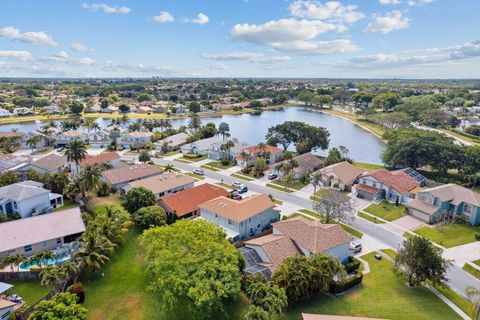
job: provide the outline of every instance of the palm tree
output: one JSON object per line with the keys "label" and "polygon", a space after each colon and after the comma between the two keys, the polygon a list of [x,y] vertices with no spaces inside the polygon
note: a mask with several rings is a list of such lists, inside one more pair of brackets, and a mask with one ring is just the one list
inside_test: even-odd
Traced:
{"label": "palm tree", "polygon": [[84,123],[83,121],[83,126],[87,131],[88,137],[90,134],[90,132],[93,128],[95,124],[98,126],[96,123],[94,118],[85,118]]}
{"label": "palm tree", "polygon": [[274,314],[281,315],[288,305],[287,297],[283,289],[275,285],[268,285],[268,290],[266,296],[262,300],[261,304],[263,309],[267,311],[270,315]]}
{"label": "palm tree", "polygon": [[54,265],[50,265],[44,269],[40,272],[41,285],[51,287],[53,288],[54,292],[59,292],[61,291],[60,287],[64,279],[63,276],[64,274],[62,270],[58,266]]}
{"label": "palm tree", "polygon": [[77,172],[79,172],[79,165],[80,161],[86,158],[87,153],[85,145],[83,142],[77,139],[74,139],[73,141],[66,146],[65,156],[69,162],[74,162],[76,165]]}
{"label": "palm tree", "polygon": [[127,123],[128,125],[129,120],[128,116],[126,115],[128,114],[123,114],[121,118],[119,119],[118,120],[119,124],[123,126],[124,128]]}
{"label": "palm tree", "polygon": [[164,171],[167,172],[171,172],[175,170],[175,167],[173,166],[174,165],[168,164],[164,167]]}
{"label": "palm tree", "polygon": [[172,128],[172,124],[170,120],[168,119],[162,119],[158,121],[158,128],[159,126],[162,132],[166,129]]}
{"label": "palm tree", "polygon": [[240,153],[241,158],[243,158],[244,162],[244,169],[247,169],[249,164],[249,162],[251,159],[251,154],[245,150],[242,150]]}
{"label": "palm tree", "polygon": [[110,241],[104,236],[98,235],[93,232],[85,232],[80,239],[81,249],[75,253],[75,258],[80,258],[80,266],[87,267],[95,271],[100,270],[103,265],[109,261],[109,256],[114,250],[114,244]]}
{"label": "palm tree", "polygon": [[7,268],[5,267],[10,266],[12,273],[14,270],[14,266],[16,262],[15,256],[11,255],[6,255],[0,262],[0,269]]}
{"label": "palm tree", "polygon": [[26,142],[27,145],[32,148],[32,153],[33,153],[35,149],[37,144],[41,141],[41,137],[39,136],[31,136]]}
{"label": "palm tree", "polygon": [[46,266],[47,266],[49,258],[50,259],[54,259],[55,257],[53,251],[49,250],[45,250],[37,253],[29,260],[32,261],[36,261],[38,266],[39,266],[42,268]]}
{"label": "palm tree", "polygon": [[194,134],[195,134],[200,127],[201,129],[202,123],[198,115],[194,115],[191,119],[188,124],[188,128],[192,130]]}
{"label": "palm tree", "polygon": [[258,306],[250,306],[247,312],[244,317],[245,320],[267,320],[269,319],[269,315],[267,311],[262,308]]}
{"label": "palm tree", "polygon": [[314,190],[313,195],[317,194],[316,193],[316,189],[322,185],[322,178],[321,174],[317,172],[312,175],[310,181],[311,179],[312,186],[313,184]]}
{"label": "palm tree", "polygon": [[262,142],[260,142],[259,144],[258,142],[257,148],[260,152],[260,156],[261,156],[265,158],[267,157],[267,153],[268,147],[266,143]]}
{"label": "palm tree", "polygon": [[17,268],[17,271],[19,271],[21,264],[25,263],[29,261],[29,258],[24,255],[18,254],[17,254],[13,256],[13,266],[14,264]]}
{"label": "palm tree", "polygon": [[227,151],[227,158],[230,159],[231,157],[230,151],[235,145],[233,141],[232,140],[228,140],[228,141],[221,145],[221,150],[222,148],[225,149],[221,151]]}
{"label": "palm tree", "polygon": [[87,165],[82,171],[78,177],[81,189],[82,189],[84,198],[85,198],[87,192],[94,190],[98,187],[101,181],[100,179],[101,173],[100,167],[96,165]]}
{"label": "palm tree", "polygon": [[480,319],[480,290],[477,288],[470,286],[469,285],[466,289],[466,293],[468,298],[472,303],[472,307],[475,311],[475,315],[473,319],[478,320]]}

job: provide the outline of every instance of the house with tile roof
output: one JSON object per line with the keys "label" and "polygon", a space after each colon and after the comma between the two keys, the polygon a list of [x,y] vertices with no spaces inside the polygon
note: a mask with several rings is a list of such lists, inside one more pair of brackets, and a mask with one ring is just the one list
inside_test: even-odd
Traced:
{"label": "house with tile roof", "polygon": [[245,256],[247,264],[245,271],[247,273],[254,273],[261,272],[268,277],[276,271],[286,258],[296,256],[311,256],[320,253],[328,254],[337,258],[342,262],[346,262],[352,254],[348,247],[353,238],[338,224],[324,224],[317,220],[311,221],[300,216],[294,218],[272,223],[272,234],[245,241],[245,247],[238,249]]}
{"label": "house with tile roof", "polygon": [[199,205],[203,203],[222,196],[227,197],[228,193],[224,188],[206,183],[201,185],[172,194],[164,197],[159,200],[159,204],[167,213],[175,215],[178,218],[183,218],[198,217],[200,213]]}
{"label": "house with tile roof", "polygon": [[184,154],[190,154],[207,155],[211,148],[214,144],[222,143],[223,142],[222,138],[221,138],[217,136],[199,140],[181,146],[180,151]]}
{"label": "house with tile roof", "polygon": [[88,141],[90,145],[90,147],[95,148],[103,148],[107,147],[111,144],[112,140],[108,132],[101,130],[96,130],[89,133],[88,134]]}
{"label": "house with tile roof", "polygon": [[41,174],[47,174],[56,173],[67,170],[69,167],[68,162],[66,157],[53,153],[51,153],[33,162],[21,169],[22,172],[26,171],[30,169],[35,171]]}
{"label": "house with tile roof", "polygon": [[153,133],[151,132],[138,131],[134,131],[132,132],[128,132],[122,133],[121,137],[120,138],[120,143],[123,147],[131,149],[138,149],[142,148],[147,144],[152,142]]}
{"label": "house with tile roof", "polygon": [[208,158],[212,160],[218,161],[219,160],[228,158],[231,159],[236,157],[244,149],[250,145],[246,142],[234,142],[234,146],[229,149],[231,150],[227,151],[222,150],[222,145],[226,143],[226,140],[222,141],[219,141],[211,145],[210,149],[208,152]]}
{"label": "house with tile roof", "polygon": [[71,171],[74,176],[78,174],[77,170],[80,170],[80,172],[88,165],[92,166],[95,165],[107,165],[113,168],[119,168],[124,164],[121,162],[120,155],[116,152],[104,152],[94,156],[88,155],[83,159],[79,163],[78,169],[76,165],[71,165]]}
{"label": "house with tile roof", "polygon": [[[293,168],[293,174],[296,181],[300,180],[301,176],[305,173],[311,173],[319,169],[322,165],[323,161],[316,156],[310,152],[293,157],[298,165],[297,167]],[[281,177],[283,174],[283,172],[275,169],[276,166],[270,166],[270,173],[276,173]]]}
{"label": "house with tile roof", "polygon": [[228,238],[231,238],[234,242],[250,238],[268,229],[273,222],[279,221],[280,217],[279,211],[275,209],[275,203],[266,195],[260,194],[253,196],[247,197],[241,200],[236,200],[223,196],[214,199],[203,203],[199,205],[200,211],[200,217],[217,225],[223,229],[226,233]]}
{"label": "house with tile roof", "polygon": [[404,170],[390,171],[386,169],[380,169],[362,174],[359,178],[359,183],[354,186],[354,191],[359,198],[363,198],[377,202],[384,200],[386,200],[392,203],[400,203],[405,204],[413,200],[416,192],[420,190],[421,183],[415,179]]}
{"label": "house with tile roof", "polygon": [[193,188],[195,180],[191,176],[179,174],[171,172],[164,172],[164,173],[131,182],[120,189],[121,193],[124,194],[130,190],[134,188],[142,187],[148,190],[152,191],[156,198],[158,200],[167,195],[173,194],[180,191],[187,189]]}
{"label": "house with tile roof", "polygon": [[30,164],[32,159],[28,156],[19,156],[12,154],[8,154],[0,156],[0,173],[3,173],[7,171],[15,171],[20,170],[24,168]]}
{"label": "house with tile roof", "polygon": [[407,204],[409,214],[428,223],[435,223],[445,219],[459,217],[464,219],[474,226],[480,225],[480,194],[474,191],[455,184],[447,184],[436,187],[424,189],[418,192],[414,200]]}
{"label": "house with tile roof", "polygon": [[58,146],[65,146],[69,144],[74,140],[78,140],[83,142],[85,143],[88,137],[87,134],[84,133],[78,130],[70,130],[68,131],[62,132],[55,136],[55,144]]}
{"label": "house with tile roof", "polygon": [[0,213],[7,217],[12,217],[18,214],[23,218],[34,216],[50,212],[55,208],[63,206],[63,196],[60,194],[53,193],[49,190],[43,188],[43,184],[39,182],[28,180],[8,185],[0,188]]}
{"label": "house with tile roof", "polygon": [[365,171],[357,167],[346,161],[341,162],[333,164],[323,168],[318,171],[321,176],[324,187],[330,187],[338,189],[342,191],[351,191],[353,185],[357,182],[359,178]]}
{"label": "house with tile roof", "polygon": [[135,164],[103,171],[100,179],[110,185],[115,189],[119,189],[124,186],[131,182],[142,179],[154,176],[163,173],[164,171],[161,167],[157,165],[141,164]]}
{"label": "house with tile roof", "polygon": [[155,149],[161,151],[164,145],[165,144],[166,144],[167,150],[170,151],[175,151],[180,149],[180,147],[186,143],[189,136],[186,133],[182,132],[165,138],[156,142],[155,143]]}
{"label": "house with tile roof", "polygon": [[[257,157],[261,156],[265,156],[267,164],[272,164],[276,163],[280,161],[282,157],[283,150],[274,146],[266,145],[265,149],[261,149],[256,146],[250,146],[246,148],[239,152],[236,157],[237,165],[244,166],[253,166]],[[243,150],[248,155],[246,160],[242,154]]]}
{"label": "house with tile roof", "polygon": [[46,250],[51,250],[73,241],[79,237],[86,230],[80,209],[77,207],[57,212],[41,215],[27,219],[21,219],[0,223],[0,233],[2,236],[2,241],[0,241],[0,259],[5,256],[19,254],[30,256],[38,252]]}

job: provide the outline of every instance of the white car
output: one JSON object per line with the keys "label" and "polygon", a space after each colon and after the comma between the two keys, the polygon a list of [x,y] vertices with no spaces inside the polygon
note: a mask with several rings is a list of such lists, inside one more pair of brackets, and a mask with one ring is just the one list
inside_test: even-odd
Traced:
{"label": "white car", "polygon": [[204,175],[204,173],[203,169],[195,169],[194,168],[193,173],[199,175]]}
{"label": "white car", "polygon": [[357,242],[351,242],[349,248],[349,249],[355,253],[361,252],[362,250],[362,244]]}
{"label": "white car", "polygon": [[243,187],[243,184],[238,181],[234,181],[233,180],[232,185],[235,189],[240,189],[238,188]]}

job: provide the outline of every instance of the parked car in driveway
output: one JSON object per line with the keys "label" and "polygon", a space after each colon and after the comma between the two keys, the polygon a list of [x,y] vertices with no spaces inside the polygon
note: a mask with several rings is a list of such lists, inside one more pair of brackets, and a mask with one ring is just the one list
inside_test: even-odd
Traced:
{"label": "parked car in driveway", "polygon": [[238,194],[242,194],[248,192],[248,188],[245,186],[243,185],[238,188],[237,189]]}
{"label": "parked car in driveway", "polygon": [[199,175],[204,175],[204,170],[202,169],[195,169],[194,168],[193,173]]}
{"label": "parked car in driveway", "polygon": [[269,173],[267,177],[268,179],[269,180],[273,180],[277,178],[278,178],[278,174],[274,173],[270,173],[270,175]]}
{"label": "parked car in driveway", "polygon": [[238,181],[233,181],[232,184],[233,187],[237,189],[242,186],[244,185]]}
{"label": "parked car in driveway", "polygon": [[64,149],[64,147],[60,147],[56,149],[56,152],[62,152]]}
{"label": "parked car in driveway", "polygon": [[349,248],[349,249],[355,253],[361,252],[362,250],[362,244],[357,242],[351,242]]}

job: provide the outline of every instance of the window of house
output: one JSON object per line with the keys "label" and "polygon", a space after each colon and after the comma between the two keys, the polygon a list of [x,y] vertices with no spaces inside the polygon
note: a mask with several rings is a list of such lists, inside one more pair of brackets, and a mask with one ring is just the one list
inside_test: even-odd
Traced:
{"label": "window of house", "polygon": [[44,241],[41,243],[42,247],[46,247],[48,243],[47,241]]}
{"label": "window of house", "polygon": [[61,244],[62,241],[61,238],[57,238],[56,241],[57,244]]}
{"label": "window of house", "polygon": [[259,224],[258,223],[257,228],[261,228],[261,224]]}
{"label": "window of house", "polygon": [[24,250],[25,252],[29,252],[33,250],[32,247],[32,245],[26,245],[25,247],[24,245]]}
{"label": "window of house", "polygon": [[229,225],[233,224],[232,220],[228,219],[228,223]]}
{"label": "window of house", "polygon": [[9,311],[8,311],[2,315],[1,319],[8,319],[8,318],[11,313],[10,309]]}
{"label": "window of house", "polygon": [[469,204],[465,204],[463,208],[463,211],[466,213],[471,214],[473,211],[473,206]]}
{"label": "window of house", "polygon": [[240,226],[243,226],[243,222],[242,223],[241,221]]}

